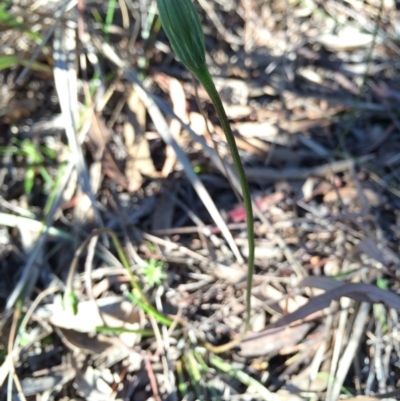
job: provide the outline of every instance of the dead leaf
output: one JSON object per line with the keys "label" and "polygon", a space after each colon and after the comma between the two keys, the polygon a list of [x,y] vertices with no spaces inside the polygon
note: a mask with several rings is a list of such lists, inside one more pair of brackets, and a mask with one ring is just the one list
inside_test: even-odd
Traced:
{"label": "dead leaf", "polygon": [[[180,81],[174,78],[169,78],[169,92],[173,106],[173,111],[184,123],[188,123],[188,117],[186,109],[186,97],[184,89]],[[175,151],[173,150],[171,146],[167,146],[166,151],[166,159],[164,163],[161,173],[162,177],[167,177],[173,170],[177,159]],[[174,139],[179,143],[179,138],[181,130],[181,123],[177,119],[173,119],[170,124],[170,132]]]}
{"label": "dead leaf", "polygon": [[[156,199],[156,203],[153,212],[151,216],[151,230],[154,231],[161,229],[167,229],[172,227],[174,215],[176,207],[176,203],[173,198],[163,191]],[[174,196],[180,189],[176,187],[171,190]]]}
{"label": "dead leaf", "polygon": [[270,141],[274,143],[278,143],[284,145],[288,143],[283,142],[279,135],[279,131],[277,127],[269,122],[266,121],[262,122],[251,122],[237,123],[232,126],[244,137],[256,137],[260,139],[264,139]]}
{"label": "dead leaf", "polygon": [[328,34],[322,35],[317,38],[317,42],[323,45],[328,49],[334,51],[350,51],[369,46],[372,42],[373,38],[373,35],[360,32],[359,30],[350,27],[346,27],[337,33],[339,34]]}
{"label": "dead leaf", "polygon": [[251,106],[245,105],[225,105],[226,113],[229,119],[237,119],[235,120],[243,119],[249,116],[253,112],[253,108]]}
{"label": "dead leaf", "polygon": [[[283,253],[280,247],[276,245],[271,244],[271,241],[261,242],[261,243],[255,247],[255,258],[258,260],[269,260],[274,259],[281,260],[283,257]],[[244,257],[248,258],[249,254],[249,248],[247,244],[245,246],[241,247],[241,251]]]}
{"label": "dead leaf", "polygon": [[61,336],[65,343],[72,349],[78,349],[85,352],[99,355],[112,345],[110,340],[106,338],[102,339],[105,341],[100,340],[99,336],[92,337],[85,333],[83,333],[73,330],[62,329],[60,328],[58,332]]}
{"label": "dead leaf", "polygon": [[143,180],[143,176],[151,177],[159,175],[156,170],[153,163],[148,142],[144,135],[145,129],[145,121],[146,111],[145,107],[139,98],[135,91],[134,91],[128,99],[129,112],[128,113],[128,120],[124,125],[124,136],[128,154],[128,156],[125,167],[125,174],[129,183],[128,188],[131,193],[137,190],[141,187]]}
{"label": "dead leaf", "polygon": [[371,258],[379,262],[383,265],[386,265],[391,262],[391,258],[390,258],[383,252],[378,247],[378,246],[374,240],[370,238],[366,237],[361,240],[357,245],[359,252],[363,252]]}
{"label": "dead leaf", "polygon": [[190,118],[190,126],[197,134],[202,136],[208,134],[204,118],[200,113],[195,112],[191,112],[189,116]]}
{"label": "dead leaf", "polygon": [[112,391],[112,389],[108,383],[103,379],[104,373],[107,370],[112,378],[111,372],[107,369],[104,369],[100,372],[99,370],[95,369],[90,366],[89,365],[85,372],[78,370],[74,382],[76,386],[78,391],[83,397],[87,401],[107,401],[115,399],[116,393]]}
{"label": "dead leaf", "polygon": [[1,105],[0,117],[4,115],[4,122],[8,124],[19,122],[22,118],[26,118],[30,116],[36,110],[37,106],[37,102],[33,99],[26,98],[18,100],[14,97],[15,98],[10,98],[10,102],[6,105]]}
{"label": "dead leaf", "polygon": [[[269,207],[280,202],[285,198],[283,192],[275,192],[275,193],[261,197],[256,197],[255,202],[262,212],[264,212],[269,209]],[[245,207],[241,205],[227,212],[230,219],[234,222],[240,222],[245,221],[246,216]]]}
{"label": "dead leaf", "polygon": [[301,295],[297,295],[290,297],[285,296],[282,292],[278,291],[275,287],[268,283],[266,283],[261,286],[261,290],[259,296],[265,301],[271,301],[276,300],[276,303],[269,302],[269,307],[274,310],[281,315],[285,313],[290,313],[296,310],[301,306],[307,303],[308,299]]}
{"label": "dead leaf", "polygon": [[310,81],[311,82],[321,85],[324,83],[324,77],[319,74],[318,75],[318,70],[310,66],[306,66],[308,67],[302,67],[298,69],[297,73],[302,77]]}
{"label": "dead leaf", "polygon": [[28,377],[22,380],[21,384],[24,396],[30,396],[37,395],[46,391],[53,390],[57,388],[61,389],[64,384],[74,379],[75,373],[75,369],[65,366],[59,366],[61,367],[54,368],[48,371],[46,376],[38,377]]}
{"label": "dead leaf", "polygon": [[[87,354],[91,354],[91,359],[101,360],[105,366],[110,366],[130,356],[131,360],[133,356],[129,348],[128,344],[134,345],[134,343],[125,337],[124,334],[132,335],[134,333],[124,333],[119,336],[119,338],[106,335],[98,334],[92,336],[72,330],[67,330],[58,328],[57,332],[66,346],[74,351],[77,361],[83,361],[86,357]],[[137,353],[133,355],[140,357]]]}
{"label": "dead leaf", "polygon": [[311,364],[304,369],[301,369],[299,373],[290,378],[285,384],[284,388],[289,390],[298,391],[321,392],[325,391],[328,385],[328,381],[319,375],[313,379],[311,379],[311,370],[312,372]]}
{"label": "dead leaf", "polygon": [[79,301],[77,314],[73,315],[63,307],[61,297],[55,298],[55,302],[38,308],[35,314],[42,318],[47,318],[51,324],[64,329],[87,333],[95,331],[96,327],[106,325],[110,327],[133,329],[138,329],[139,315],[131,301],[121,296],[113,296],[96,300],[96,304],[92,301]]}
{"label": "dead leaf", "polygon": [[[108,146],[111,138],[110,131],[103,118],[93,114],[92,117],[92,124],[89,133],[92,143],[95,148],[93,152],[95,155],[95,164],[99,164],[97,167],[98,171],[96,175],[96,185],[92,191],[96,194],[100,186],[102,177],[100,175],[100,171],[103,170],[104,174],[124,188],[127,188],[127,179],[115,161],[114,156],[111,150]],[[93,180],[93,174],[91,171],[91,179]]]}
{"label": "dead leaf", "polygon": [[[357,188],[353,187],[343,187],[339,188],[333,189],[327,192],[324,196],[324,202],[331,203],[336,202],[340,195],[340,199],[341,199],[345,205],[349,205],[359,198],[359,192]],[[363,188],[363,194],[368,201],[372,206],[378,206],[381,202],[380,196],[373,190],[368,188]]]}
{"label": "dead leaf", "polygon": [[213,269],[213,274],[220,279],[225,280],[229,283],[233,284],[237,284],[242,281],[246,279],[247,275],[243,270],[241,267],[236,264],[231,264],[227,266],[217,263]]}
{"label": "dead leaf", "polygon": [[230,79],[218,77],[214,77],[214,81],[223,101],[227,99],[229,103],[235,103],[239,104],[244,105],[248,104],[249,92],[249,87],[245,81],[237,79]]}
{"label": "dead leaf", "polygon": [[378,303],[382,303],[389,307],[400,311],[400,296],[387,290],[384,290],[372,285],[361,283],[343,283],[324,277],[307,277],[298,284],[299,288],[307,286],[325,289],[329,288],[324,294],[313,297],[303,306],[299,308],[294,312],[287,315],[273,325],[275,327],[279,327],[288,325],[296,321],[301,320],[316,312],[328,307],[333,300],[337,300],[344,296],[361,302]]}
{"label": "dead leaf", "polygon": [[276,328],[268,329],[260,333],[248,335],[241,344],[241,349],[240,354],[245,357],[254,357],[264,355],[273,352],[278,352],[281,348],[296,344],[302,340],[312,324],[308,323],[304,323],[293,328]]}
{"label": "dead leaf", "polygon": [[[239,134],[235,132],[235,140],[237,147],[264,159],[266,158],[267,154],[264,147],[267,147],[269,151],[269,146],[263,142],[256,138],[252,138],[254,142],[254,140],[258,142],[262,142],[264,144],[260,146],[251,143],[248,138],[244,138]],[[219,137],[224,141],[226,141],[226,137],[223,129],[219,126],[214,126],[214,130]]]}

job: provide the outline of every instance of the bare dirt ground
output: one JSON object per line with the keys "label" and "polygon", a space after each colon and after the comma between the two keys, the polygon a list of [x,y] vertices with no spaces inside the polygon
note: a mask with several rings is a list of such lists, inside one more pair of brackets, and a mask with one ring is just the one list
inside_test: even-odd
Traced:
{"label": "bare dirt ground", "polygon": [[242,332],[245,316],[247,239],[244,209],[227,176],[233,165],[222,129],[205,91],[197,85],[173,53],[158,20],[155,0],[69,0],[61,1],[3,0],[0,4],[0,334],[0,399],[29,401],[178,400],[394,400],[400,398],[400,248],[400,45],[400,2],[393,0],[299,0],[195,0],[206,36],[207,62],[225,105],[255,201],[256,265],[252,295],[252,328],[239,346],[218,356],[206,350],[206,343],[224,344]]}

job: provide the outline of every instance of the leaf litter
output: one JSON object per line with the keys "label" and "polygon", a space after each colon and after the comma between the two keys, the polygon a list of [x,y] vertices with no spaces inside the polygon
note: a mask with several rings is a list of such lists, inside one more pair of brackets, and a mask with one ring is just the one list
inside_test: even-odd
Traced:
{"label": "leaf litter", "polygon": [[[0,226],[1,282],[0,391],[1,399],[82,400],[238,399],[355,400],[397,399],[399,392],[399,211],[399,102],[397,26],[400,17],[397,5],[391,1],[345,2],[207,1],[196,2],[206,34],[209,66],[225,104],[251,187],[256,213],[256,274],[254,279],[252,330],[238,348],[218,357],[205,351],[204,342],[224,343],[235,337],[244,325],[246,240],[243,208],[230,185],[237,187],[227,146],[205,92],[199,88],[199,110],[192,79],[175,58],[154,18],[155,5],[139,2],[48,2],[13,0],[0,7]],[[114,229],[147,301],[132,296],[131,285],[115,247],[103,237],[80,257],[72,285],[79,302],[76,316],[65,310],[61,301],[75,250],[101,225]],[[29,141],[35,149],[51,149],[33,161],[16,144]],[[145,266],[157,266],[157,281],[152,270]],[[144,89],[137,86],[139,76]]]}

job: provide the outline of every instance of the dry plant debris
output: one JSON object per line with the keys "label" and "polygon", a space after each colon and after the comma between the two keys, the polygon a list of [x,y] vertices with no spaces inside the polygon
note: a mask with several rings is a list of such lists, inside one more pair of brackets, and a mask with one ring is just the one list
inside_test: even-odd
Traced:
{"label": "dry plant debris", "polygon": [[[237,183],[224,137],[204,88],[197,88],[170,48],[159,25],[155,0],[60,1],[8,0],[0,3],[0,299],[0,399],[9,400],[330,400],[394,400],[400,397],[399,313],[400,309],[400,125],[399,44],[400,4],[394,0],[342,1],[194,0],[206,35],[207,61],[227,110],[250,184],[255,207],[256,267],[253,289],[252,330],[238,348],[219,356],[206,352],[203,343],[224,344],[242,330],[245,316],[246,241],[244,208],[236,198]],[[102,227],[114,231],[121,248],[106,234],[91,238],[91,232]],[[73,296],[77,313],[67,309],[62,299],[65,293]],[[77,268],[69,286],[66,281],[73,261]],[[142,295],[132,290],[138,282]]]}

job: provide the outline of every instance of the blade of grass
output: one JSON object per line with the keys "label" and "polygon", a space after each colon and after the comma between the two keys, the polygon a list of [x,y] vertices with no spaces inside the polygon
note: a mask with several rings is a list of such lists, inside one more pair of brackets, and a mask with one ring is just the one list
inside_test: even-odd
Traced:
{"label": "blade of grass", "polygon": [[215,367],[220,370],[232,377],[238,380],[243,384],[247,386],[252,386],[252,388],[256,390],[258,394],[263,400],[268,401],[278,401],[279,398],[268,390],[260,383],[246,373],[233,367],[227,362],[222,359],[216,355],[212,355],[210,359],[210,363]]}
{"label": "blade of grass", "polygon": [[[13,215],[5,213],[0,213],[0,224],[9,227],[14,227],[22,229],[27,229],[33,231],[40,232],[45,229],[45,223],[40,221],[25,217]],[[57,238],[69,240],[73,240],[74,237],[68,233],[54,227],[49,227],[45,234]]]}
{"label": "blade of grass", "polygon": [[25,24],[20,23],[16,17],[7,11],[7,3],[10,2],[5,2],[0,5],[0,31],[3,31],[7,29],[16,29],[24,33],[28,37],[33,40],[37,42],[41,41],[41,36],[37,33],[33,32],[24,25]]}
{"label": "blade of grass", "polygon": [[0,59],[0,71],[4,69],[9,68],[19,63],[19,57],[11,55],[7,55],[5,56],[1,56]]}
{"label": "blade of grass", "polygon": [[54,179],[54,183],[50,191],[49,192],[44,209],[44,214],[47,215],[52,206],[53,203],[57,196],[58,188],[59,188],[66,170],[66,165],[59,165],[58,168],[56,178]]}
{"label": "blade of grass", "polygon": [[176,367],[178,379],[178,388],[181,395],[181,399],[185,399],[188,395],[188,387],[186,379],[185,379],[181,360],[176,361]]}
{"label": "blade of grass", "polygon": [[158,322],[167,326],[171,326],[173,322],[174,321],[166,317],[160,313],[150,305],[145,303],[138,297],[134,294],[132,293],[128,293],[127,296],[147,313],[152,315]]}
{"label": "blade of grass", "polygon": [[149,63],[149,61],[147,49],[152,48],[154,44],[157,34],[161,27],[161,23],[157,15],[157,6],[155,1],[152,1],[148,10],[146,16],[145,22],[141,32],[141,36],[143,41],[143,53],[139,56],[138,61],[138,76],[142,82],[146,77],[147,70]]}
{"label": "blade of grass", "polygon": [[[201,355],[197,350],[194,350],[193,353],[194,356],[199,365],[200,365],[202,373],[209,373],[210,369],[205,361]],[[206,382],[206,386],[209,392],[211,397],[210,399],[213,400],[218,400],[220,397],[217,390],[216,389],[211,382],[207,380]]]}
{"label": "blade of grass", "polygon": [[198,400],[202,400],[205,398],[204,397],[201,390],[201,374],[198,368],[197,363],[195,359],[191,350],[189,350],[186,354],[184,358],[186,368],[190,378],[190,382],[193,388],[195,393]]}
{"label": "blade of grass", "polygon": [[141,335],[143,337],[154,337],[154,332],[151,330],[146,330],[142,329],[134,330],[122,328],[117,328],[105,326],[99,326],[95,328],[97,334],[98,333],[104,333],[108,334],[109,333],[113,334],[132,333]]}
{"label": "blade of grass", "polygon": [[108,2],[107,11],[104,28],[103,28],[106,35],[105,36],[105,40],[108,41],[109,39],[110,26],[112,25],[114,17],[116,2],[116,0],[109,0]]}

